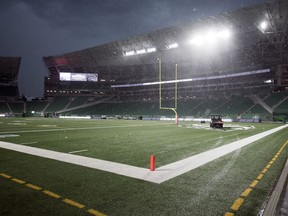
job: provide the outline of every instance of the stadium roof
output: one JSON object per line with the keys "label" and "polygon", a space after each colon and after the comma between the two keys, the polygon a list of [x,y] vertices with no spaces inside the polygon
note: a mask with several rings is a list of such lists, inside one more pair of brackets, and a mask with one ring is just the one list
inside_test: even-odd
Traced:
{"label": "stadium roof", "polygon": [[[183,71],[190,76],[196,71],[201,73],[206,71],[217,72],[241,70],[241,68],[265,68],[287,63],[288,59],[288,1],[284,0],[280,0],[234,11],[222,13],[218,16],[212,16],[195,20],[185,24],[148,33],[131,37],[124,40],[120,40],[90,48],[55,56],[43,57],[45,64],[52,76],[60,72],[88,73],[116,73],[129,70],[133,67],[133,72],[149,73],[151,70],[151,65],[156,65],[157,58],[161,58],[164,62],[177,63],[181,66]],[[215,41],[221,34],[229,40]]]}

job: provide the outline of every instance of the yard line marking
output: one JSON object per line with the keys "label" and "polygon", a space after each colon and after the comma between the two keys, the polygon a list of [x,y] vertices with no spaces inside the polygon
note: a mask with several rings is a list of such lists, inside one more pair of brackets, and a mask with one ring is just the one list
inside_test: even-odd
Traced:
{"label": "yard line marking", "polygon": [[87,149],[82,149],[84,150],[80,150],[68,152],[70,154],[78,153],[83,152],[85,152],[89,150]]}
{"label": "yard line marking", "polygon": [[35,144],[39,142],[27,142],[25,143],[20,143],[20,145],[26,145]]}
{"label": "yard line marking", "polygon": [[16,178],[12,178],[11,180],[17,183],[22,184],[27,183],[24,181]]}
{"label": "yard line marking", "polygon": [[44,190],[43,193],[57,199],[59,199],[61,196],[50,191],[46,190]]}
{"label": "yard line marking", "polygon": [[243,197],[247,197],[253,189],[252,188],[248,188],[240,195]]}
{"label": "yard line marking", "polygon": [[1,176],[8,179],[12,178],[12,177],[4,173],[1,173],[0,176]]}
{"label": "yard line marking", "polygon": [[244,199],[242,198],[238,198],[238,200],[237,198],[231,207],[232,210],[237,211],[241,206],[244,202]]}
{"label": "yard line marking", "polygon": [[32,184],[28,183],[27,182],[26,186],[35,190],[39,190],[38,191],[42,190],[42,188]]}
{"label": "yard line marking", "polygon": [[[250,144],[285,128],[288,127],[288,124],[286,124],[258,134],[238,140],[226,145],[212,149],[190,157],[158,168],[153,173],[148,169],[114,162],[108,161],[76,155],[52,151],[39,148],[5,142],[0,141],[0,148],[2,148],[33,155],[77,165],[96,169],[129,177],[159,184],[197,168],[201,166],[217,159],[234,151]],[[268,169],[269,164],[265,167]]]}
{"label": "yard line marking", "polygon": [[258,180],[254,180],[250,185],[251,188],[253,188],[260,182]]}
{"label": "yard line marking", "polygon": [[264,174],[259,174],[257,178],[255,179],[260,180],[263,178]]}
{"label": "yard line marking", "polygon": [[100,212],[93,209],[89,209],[88,211],[87,209],[87,212],[93,215],[98,216],[106,216],[106,215]]}
{"label": "yard line marking", "polygon": [[64,202],[71,205],[81,209],[85,207],[85,206],[79,203],[72,200],[65,198],[67,199],[61,200]]}

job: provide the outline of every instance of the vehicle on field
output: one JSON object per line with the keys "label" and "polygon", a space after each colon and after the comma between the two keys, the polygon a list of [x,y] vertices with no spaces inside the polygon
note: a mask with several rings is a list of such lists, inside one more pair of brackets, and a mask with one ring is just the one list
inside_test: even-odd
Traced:
{"label": "vehicle on field", "polygon": [[210,117],[210,127],[213,128],[223,128],[223,124],[222,115],[218,114],[211,114]]}

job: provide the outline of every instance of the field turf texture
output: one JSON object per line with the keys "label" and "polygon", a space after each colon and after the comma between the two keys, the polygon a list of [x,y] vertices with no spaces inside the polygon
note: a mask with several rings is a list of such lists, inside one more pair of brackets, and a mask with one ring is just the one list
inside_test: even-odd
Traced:
{"label": "field turf texture", "polygon": [[[288,128],[278,132],[189,172],[161,184],[155,184],[110,173],[16,152],[0,149],[0,173],[11,176],[11,178],[0,177],[0,215],[92,215],[88,211],[92,209],[107,215],[223,215],[230,210],[231,205],[261,172],[288,139]],[[66,153],[81,150],[88,150],[74,154],[146,168],[149,169],[149,158],[152,154],[156,156],[156,168],[229,143],[276,127],[281,125],[269,123],[230,123],[224,124],[224,130],[209,129],[209,125],[195,122],[181,122],[178,126],[171,122],[131,120],[77,120],[30,118],[2,118],[0,122],[0,141],[26,145]],[[287,157],[287,146],[250,194],[235,215],[257,215],[276,182]],[[44,193],[45,190],[58,194],[61,198],[54,198]],[[80,206],[67,204],[67,199],[80,204]],[[42,190],[35,190],[26,184],[38,186]],[[16,183],[12,178],[22,180],[24,184]],[[2,137],[7,134],[20,135],[13,137]],[[244,129],[246,126],[251,129]]]}

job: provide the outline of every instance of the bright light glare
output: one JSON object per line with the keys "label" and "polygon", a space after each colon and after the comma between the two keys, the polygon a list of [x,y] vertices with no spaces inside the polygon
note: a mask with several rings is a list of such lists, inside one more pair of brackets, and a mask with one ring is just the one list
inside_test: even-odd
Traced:
{"label": "bright light glare", "polygon": [[205,33],[199,34],[195,36],[190,40],[190,44],[192,44],[196,46],[200,46],[203,44],[207,43],[211,45],[211,44],[215,44],[220,40],[227,40],[231,37],[231,33],[228,29],[224,29],[224,30],[216,32],[216,31],[211,30]]}
{"label": "bright light glare", "polygon": [[144,49],[140,49],[142,50],[137,50],[136,52],[137,54],[141,54],[146,53],[146,50]]}
{"label": "bright light glare", "polygon": [[273,82],[270,78],[270,80],[268,80],[265,81],[263,82],[268,84]]}
{"label": "bright light glare", "polygon": [[135,54],[135,52],[133,51],[128,51],[124,54],[127,56],[131,56]]}
{"label": "bright light glare", "polygon": [[223,30],[220,32],[218,34],[219,37],[225,39],[229,39],[231,36],[231,32],[229,30],[225,29],[226,30]]}
{"label": "bright light glare", "polygon": [[156,48],[154,47],[150,48],[148,48],[147,51],[148,53],[153,52],[157,51],[156,50]]}
{"label": "bright light glare", "polygon": [[123,52],[123,55],[126,56],[131,56],[141,54],[155,52],[156,50],[156,48],[154,47],[150,47],[152,48],[149,48],[146,50],[147,49],[135,50]]}
{"label": "bright light glare", "polygon": [[265,30],[266,29],[268,25],[266,21],[264,21],[260,24],[260,28],[263,30]]}
{"label": "bright light glare", "polygon": [[209,31],[206,35],[204,39],[209,43],[214,43],[215,42],[217,38],[217,34],[213,31]]}
{"label": "bright light glare", "polygon": [[193,38],[192,39],[190,42],[192,44],[197,46],[201,46],[203,42],[202,38],[200,36],[196,36]]}
{"label": "bright light glare", "polygon": [[169,49],[176,48],[178,47],[178,44],[176,43],[172,43],[174,44],[167,45],[168,50]]}

